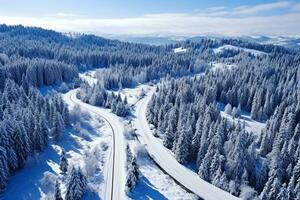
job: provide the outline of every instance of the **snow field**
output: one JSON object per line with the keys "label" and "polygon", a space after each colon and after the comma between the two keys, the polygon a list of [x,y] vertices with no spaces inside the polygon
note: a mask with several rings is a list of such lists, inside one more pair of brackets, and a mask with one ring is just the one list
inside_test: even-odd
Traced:
{"label": "snow field", "polygon": [[235,64],[229,64],[218,62],[211,62],[210,65],[213,66],[209,69],[214,72],[220,70],[231,70],[237,67]]}
{"label": "snow field", "polygon": [[228,49],[231,50],[236,50],[248,52],[254,55],[255,56],[266,55],[266,53],[264,52],[252,49],[238,47],[231,45],[225,45],[221,46],[217,48],[213,49],[214,53],[216,53],[216,54],[220,52],[224,52],[223,51]]}
{"label": "snow field", "polygon": [[240,120],[240,122],[245,124],[245,129],[247,132],[251,132],[255,134],[256,135],[260,135],[263,129],[265,128],[266,124],[252,119],[251,118],[250,114],[243,111],[242,110],[241,117],[239,118],[234,118],[230,115],[226,113],[225,114],[224,107],[226,106],[222,105],[220,107],[219,105],[220,111],[220,113],[222,117],[227,119],[230,122],[238,123]]}
{"label": "snow field", "polygon": [[178,48],[173,49],[174,53],[183,53],[187,51],[187,49],[182,47],[178,47]]}

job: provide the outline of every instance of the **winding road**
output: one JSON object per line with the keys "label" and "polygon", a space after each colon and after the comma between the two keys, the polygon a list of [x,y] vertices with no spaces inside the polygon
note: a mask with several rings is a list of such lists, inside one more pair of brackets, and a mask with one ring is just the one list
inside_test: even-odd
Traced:
{"label": "winding road", "polygon": [[103,199],[108,200],[125,200],[125,176],[126,178],[125,169],[125,162],[126,158],[125,151],[124,133],[124,128],[123,124],[117,116],[106,109],[101,108],[84,103],[76,97],[76,89],[70,91],[64,96],[64,100],[69,104],[74,105],[79,105],[83,109],[98,116],[103,119],[112,130],[112,136],[113,140],[108,163],[106,165],[106,173],[105,180],[106,182],[103,197]]}
{"label": "winding road", "polygon": [[156,163],[168,174],[183,186],[190,191],[202,198],[206,200],[237,200],[238,198],[232,195],[227,192],[216,187],[200,178],[196,173],[177,162],[173,155],[169,150],[165,148],[159,140],[153,136],[148,123],[146,119],[146,114],[147,106],[156,88],[152,88],[144,98],[139,101],[135,104],[135,117],[133,121],[133,125],[137,131],[137,136],[140,142],[144,144],[149,154]]}
{"label": "winding road", "polygon": [[[196,173],[177,162],[171,152],[163,146],[159,140],[153,136],[146,118],[147,105],[151,99],[152,95],[156,90],[153,86],[146,96],[134,104],[135,109],[134,110],[135,117],[132,122],[134,127],[136,128],[137,136],[140,142],[144,144],[150,156],[163,170],[184,187],[205,200],[237,200],[238,198],[216,187],[200,178]],[[64,98],[69,104],[78,105],[85,110],[102,118],[109,125],[112,130],[113,136],[113,142],[108,162],[106,165],[106,183],[103,196],[103,199],[108,200],[121,200],[125,199],[125,164],[126,156],[125,154],[124,127],[119,117],[105,109],[97,107],[84,103],[76,97],[76,89],[67,93]]]}

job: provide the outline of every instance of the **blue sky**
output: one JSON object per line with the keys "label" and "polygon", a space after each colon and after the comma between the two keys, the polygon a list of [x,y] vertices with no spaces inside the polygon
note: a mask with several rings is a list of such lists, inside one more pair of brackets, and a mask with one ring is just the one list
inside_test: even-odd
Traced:
{"label": "blue sky", "polygon": [[281,1],[271,0],[232,1],[212,0],[104,0],[28,0],[24,1],[16,0],[0,0],[0,23],[15,24],[21,24],[29,26],[39,26],[60,31],[69,32],[81,32],[94,33],[100,35],[112,34],[119,35],[161,35],[165,36],[172,35],[183,36],[198,35],[210,33],[218,34],[231,35],[300,35],[300,0]]}

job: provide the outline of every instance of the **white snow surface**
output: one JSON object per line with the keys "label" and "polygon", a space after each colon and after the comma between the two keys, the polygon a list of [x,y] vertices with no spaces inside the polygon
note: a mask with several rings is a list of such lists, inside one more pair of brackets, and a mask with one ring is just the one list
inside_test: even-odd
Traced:
{"label": "white snow surface", "polygon": [[183,200],[197,200],[197,196],[193,194],[188,192],[176,183],[169,175],[164,173],[154,162],[148,155],[149,154],[143,153],[143,149],[146,152],[143,146],[136,140],[129,140],[129,144],[134,155],[136,155],[140,173],[141,176],[137,184],[133,190],[129,195],[128,198],[133,200],[138,199],[160,199]]}
{"label": "white snow surface", "polygon": [[142,144],[144,144],[148,152],[152,159],[172,177],[186,188],[205,200],[227,200],[238,199],[238,198],[216,187],[200,178],[197,174],[183,165],[177,162],[173,155],[162,145],[158,139],[153,136],[146,118],[146,114],[147,106],[155,90],[154,86],[146,97],[141,100],[136,104],[135,115],[136,118],[133,121],[134,126],[137,130],[137,136]]}
{"label": "white snow surface", "polygon": [[216,71],[223,70],[229,70],[233,69],[237,67],[237,65],[233,64],[229,64],[218,62],[211,62],[210,65],[213,66],[209,69],[214,72]]}
{"label": "white snow surface", "polygon": [[84,73],[80,73],[79,76],[80,79],[87,82],[90,86],[91,86],[97,83],[97,79],[95,77],[96,70],[90,70],[92,71],[88,71]]}
{"label": "white snow surface", "polygon": [[262,130],[265,128],[266,124],[266,123],[259,122],[255,120],[251,119],[251,117],[249,113],[243,112],[242,113],[240,118],[234,118],[230,115],[225,113],[224,110],[224,108],[221,108],[220,111],[220,113],[222,117],[227,119],[230,122],[238,123],[240,121],[241,123],[245,123],[245,129],[247,132],[251,132],[257,135],[260,135]]}
{"label": "white snow surface", "polygon": [[187,49],[182,47],[178,47],[178,48],[173,49],[174,53],[183,53],[187,51]]}
{"label": "white snow surface", "polygon": [[150,87],[148,85],[144,84],[140,84],[136,87],[132,88],[125,88],[117,92],[113,92],[116,94],[120,94],[121,98],[124,99],[126,97],[129,105],[133,105],[142,98],[142,93],[146,94],[149,91]]}
{"label": "white snow surface", "polygon": [[107,199],[122,200],[125,198],[125,163],[126,157],[125,152],[124,129],[123,123],[121,122],[119,117],[112,113],[107,109],[97,107],[84,103],[80,100],[76,98],[76,93],[77,89],[72,90],[66,94],[64,100],[70,104],[77,104],[83,109],[90,113],[97,115],[108,123],[113,132],[113,143],[110,154],[108,163],[106,168],[105,181],[106,185],[103,194],[103,199]]}
{"label": "white snow surface", "polygon": [[218,53],[223,51],[227,49],[234,50],[236,50],[248,52],[254,55],[254,56],[258,56],[268,54],[266,53],[265,52],[252,49],[244,48],[231,45],[224,45],[222,46],[221,46],[217,48],[213,49],[214,53]]}

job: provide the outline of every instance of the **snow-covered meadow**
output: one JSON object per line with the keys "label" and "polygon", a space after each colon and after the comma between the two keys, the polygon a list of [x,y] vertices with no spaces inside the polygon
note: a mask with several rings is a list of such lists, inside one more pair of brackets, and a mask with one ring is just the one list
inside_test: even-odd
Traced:
{"label": "snow-covered meadow", "polygon": [[266,55],[266,53],[262,51],[251,49],[239,47],[231,45],[225,45],[221,46],[217,48],[213,49],[214,53],[216,53],[216,54],[224,51],[225,50],[232,50],[241,51],[248,52],[253,55],[256,56]]}

